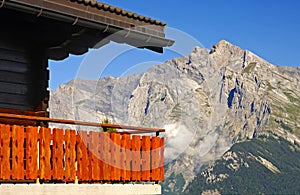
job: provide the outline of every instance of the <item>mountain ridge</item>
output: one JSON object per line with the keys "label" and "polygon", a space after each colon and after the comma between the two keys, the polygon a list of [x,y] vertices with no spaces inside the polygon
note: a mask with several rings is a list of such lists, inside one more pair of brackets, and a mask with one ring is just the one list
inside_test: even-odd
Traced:
{"label": "mountain ridge", "polygon": [[[291,67],[281,67],[273,65],[248,50],[244,50],[226,41],[222,40],[211,49],[196,47],[192,49],[190,55],[180,58],[175,58],[159,65],[153,66],[144,73],[121,78],[107,77],[94,81],[76,80],[60,86],[56,91],[52,91],[50,97],[50,109],[51,117],[100,122],[106,117],[119,124],[166,128],[166,179],[174,173],[175,177],[181,173],[185,183],[182,189],[183,191],[203,167],[219,158],[235,143],[250,139],[258,135],[267,134],[271,131],[292,142],[299,141],[300,133],[300,125],[298,120],[300,116],[300,69]],[[172,184],[166,184],[172,191]]]}

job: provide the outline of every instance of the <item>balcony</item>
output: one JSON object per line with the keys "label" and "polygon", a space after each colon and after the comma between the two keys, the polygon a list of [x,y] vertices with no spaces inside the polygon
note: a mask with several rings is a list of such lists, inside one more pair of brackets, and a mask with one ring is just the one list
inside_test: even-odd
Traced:
{"label": "balcony", "polygon": [[[34,116],[0,113],[0,119],[31,121],[46,123],[58,123],[84,125],[106,128],[116,128],[120,131],[116,133],[80,131],[65,129],[50,128],[38,126],[28,126],[5,124],[0,124],[0,183],[55,183],[96,184],[141,183],[157,183],[164,180],[164,138],[159,137],[159,133],[164,131],[163,129],[145,128],[130,126],[123,126],[112,124],[105,124],[56,119]],[[155,136],[145,135],[149,133],[155,133]]]}

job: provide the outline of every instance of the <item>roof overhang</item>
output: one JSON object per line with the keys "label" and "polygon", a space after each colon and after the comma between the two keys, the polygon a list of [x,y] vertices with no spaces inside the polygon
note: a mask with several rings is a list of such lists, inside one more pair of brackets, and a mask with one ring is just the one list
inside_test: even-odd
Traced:
{"label": "roof overhang", "polygon": [[[135,24],[135,18],[128,19],[128,15],[123,21],[122,17],[108,10],[101,12],[97,9],[69,1],[47,0],[40,1],[32,0],[2,0],[0,11],[5,10],[12,13],[20,13],[22,17],[18,20],[22,23],[30,22],[31,24],[42,25],[52,31],[57,30],[54,34],[58,37],[65,37],[65,39],[57,41],[53,41],[47,44],[47,51],[49,59],[60,60],[66,58],[70,54],[82,54],[88,51],[89,48],[98,48],[112,41],[120,43],[125,43],[140,48],[145,48],[162,53],[163,51],[163,47],[170,47],[175,41],[165,38],[164,32],[165,26],[149,20],[149,22],[141,22],[139,19]],[[59,30],[64,24],[68,30]],[[47,24],[51,21],[52,26],[47,27]],[[52,22],[57,20],[57,26]],[[6,18],[6,21],[10,22],[10,18]],[[54,39],[50,35],[48,35],[49,39]]]}

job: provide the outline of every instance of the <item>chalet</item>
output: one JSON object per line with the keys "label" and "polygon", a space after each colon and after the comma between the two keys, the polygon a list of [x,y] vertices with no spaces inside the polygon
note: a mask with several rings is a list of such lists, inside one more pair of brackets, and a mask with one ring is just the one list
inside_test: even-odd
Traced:
{"label": "chalet", "polygon": [[[25,192],[24,189],[50,190],[55,189],[57,193],[69,192],[71,185],[81,193],[107,192],[118,191],[122,190],[123,194],[129,189],[138,191],[130,191],[137,193],[158,194],[161,188],[151,184],[163,181],[163,159],[164,139],[158,136],[164,129],[146,128],[108,124],[93,123],[49,118],[48,107],[49,93],[47,89],[49,77],[48,60],[63,60],[71,54],[79,55],[86,53],[90,49],[99,48],[111,41],[128,44],[138,48],[148,49],[162,53],[164,48],[172,45],[174,41],[166,38],[164,32],[166,23],[103,3],[93,0],[0,0],[0,18],[1,22],[0,39],[0,158],[0,193],[5,194],[7,189]],[[123,129],[122,133],[106,133],[56,129],[49,129],[47,125],[49,122],[85,125]],[[124,187],[123,183],[136,183],[134,182],[145,183],[142,187]],[[69,183],[68,185],[57,189],[54,183]],[[14,183],[37,183],[50,184],[48,185],[35,184],[26,186]],[[142,135],[139,134],[149,132],[156,132],[156,136]],[[86,187],[87,183],[93,183],[92,187]]]}

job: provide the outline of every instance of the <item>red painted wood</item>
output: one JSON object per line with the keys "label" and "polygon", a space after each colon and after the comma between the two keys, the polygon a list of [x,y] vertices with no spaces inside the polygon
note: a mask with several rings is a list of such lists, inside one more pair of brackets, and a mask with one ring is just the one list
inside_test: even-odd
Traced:
{"label": "red painted wood", "polygon": [[40,179],[45,180],[50,180],[52,175],[51,168],[50,160],[51,154],[50,148],[51,134],[50,130],[51,129],[42,127],[41,129],[40,127],[40,134],[39,149],[40,151],[39,156],[40,172]]}
{"label": "red painted wood", "polygon": [[111,180],[111,168],[110,164],[111,159],[110,144],[111,142],[110,137],[110,133],[103,133],[103,154],[103,176],[104,180],[108,181]]}
{"label": "red painted wood", "polygon": [[151,147],[150,136],[142,136],[142,180],[145,181],[149,181],[150,179],[150,149]]}
{"label": "red painted wood", "polygon": [[[28,179],[37,179],[38,176],[43,180],[58,180],[70,182],[74,181],[77,174],[79,181],[86,182],[92,180],[96,182],[101,181],[150,181],[164,181],[164,138],[144,136],[133,135],[131,140],[129,134],[125,134],[115,133],[103,133],[93,132],[89,136],[87,132],[80,131],[76,137],[76,131],[66,130],[66,135],[63,135],[63,129],[53,129],[53,137],[49,128],[41,128],[38,134],[38,128],[34,127],[27,127],[25,136],[23,126],[13,126],[11,131],[9,125],[0,125],[0,179],[6,180],[15,179],[19,180]],[[26,158],[26,172],[24,170],[24,158]],[[24,139],[26,138],[25,148],[26,152],[24,157]],[[12,149],[10,150],[10,140],[12,135]],[[10,151],[12,152],[11,166],[10,163]],[[40,171],[38,171],[38,157],[39,161]],[[51,154],[50,146],[53,142]],[[76,160],[77,162],[77,173],[76,170]],[[38,143],[39,145],[39,154],[38,151]],[[12,165],[13,169],[9,170]],[[25,178],[24,173],[27,173]]]}
{"label": "red painted wood", "polygon": [[13,127],[12,125],[12,179],[17,180],[23,180],[25,175],[24,174],[24,127],[22,126],[18,126],[14,125]]}
{"label": "red painted wood", "polygon": [[100,179],[100,163],[99,156],[100,144],[100,140],[99,133],[97,132],[92,132],[90,133],[91,137],[91,145],[89,149],[91,154],[91,179],[95,181],[99,181]]}
{"label": "red painted wood", "polygon": [[10,170],[10,137],[11,139],[10,125],[6,125],[0,124],[0,141],[1,145],[0,156],[0,179],[3,180],[9,180],[11,175]]}
{"label": "red painted wood", "polygon": [[30,126],[26,128],[26,179],[30,179],[28,180],[35,179],[33,180],[37,179],[38,175],[38,133],[38,129],[39,128]]}
{"label": "red painted wood", "polygon": [[154,137],[153,136],[151,145],[152,149],[152,181],[159,181],[160,179],[160,168],[159,170],[160,164],[160,154],[159,156],[160,150],[160,138],[158,137]]}
{"label": "red painted wood", "polygon": [[135,181],[140,181],[141,179],[141,167],[140,169],[141,161],[141,143],[140,136],[136,135],[133,135],[132,138],[132,180]]}
{"label": "red painted wood", "polygon": [[76,156],[75,146],[76,144],[76,131],[72,130],[66,130],[65,133],[65,145],[66,149],[65,154],[65,181],[70,182],[74,182],[76,178],[76,162],[75,164]]}
{"label": "red painted wood", "polygon": [[126,135],[128,139],[125,141],[127,142],[126,145],[126,158],[127,160],[126,167],[127,165],[126,169],[128,180],[131,180],[132,176],[132,170],[131,165],[133,156],[132,153],[132,141],[130,135]]}
{"label": "red painted wood", "polygon": [[98,152],[98,156],[100,171],[100,180],[103,181],[104,179],[104,153],[105,155],[103,143],[104,143],[105,136],[101,131],[99,134]]}
{"label": "red painted wood", "polygon": [[32,116],[16,114],[1,113],[0,111],[0,116],[1,118],[14,119],[22,119],[32,121],[39,121],[51,123],[62,123],[67,124],[82,125],[100,127],[112,128],[121,129],[126,129],[134,133],[141,132],[147,133],[160,132],[165,132],[165,129],[153,128],[148,128],[133,126],[129,126],[114,124],[106,124],[91,122],[81,121],[69,120],[50,118],[46,117]]}
{"label": "red painted wood", "polygon": [[111,179],[116,181],[120,181],[121,175],[121,169],[120,171],[121,165],[121,155],[120,151],[121,143],[120,133],[111,133],[111,141],[112,139],[111,145],[111,149],[112,155],[111,155],[112,173],[112,177]]}
{"label": "red painted wood", "polygon": [[63,165],[64,159],[64,131],[61,129],[55,129],[57,128],[53,129],[53,139],[52,154],[53,172],[53,180],[63,180],[64,178],[64,163]]}
{"label": "red painted wood", "polygon": [[163,181],[164,181],[164,138],[161,138],[160,143],[160,179],[158,180]]}
{"label": "red painted wood", "polygon": [[77,151],[77,172],[78,180],[86,182],[89,180],[91,180],[90,173],[89,153],[88,148],[88,144],[90,144],[89,136],[87,133],[87,131],[78,131],[77,140],[78,140]]}
{"label": "red painted wood", "polygon": [[131,146],[131,142],[130,135],[126,134],[124,134],[122,135],[121,146],[121,177],[123,181],[130,181],[131,177],[131,170],[130,166],[131,158],[131,150],[130,152]]}

